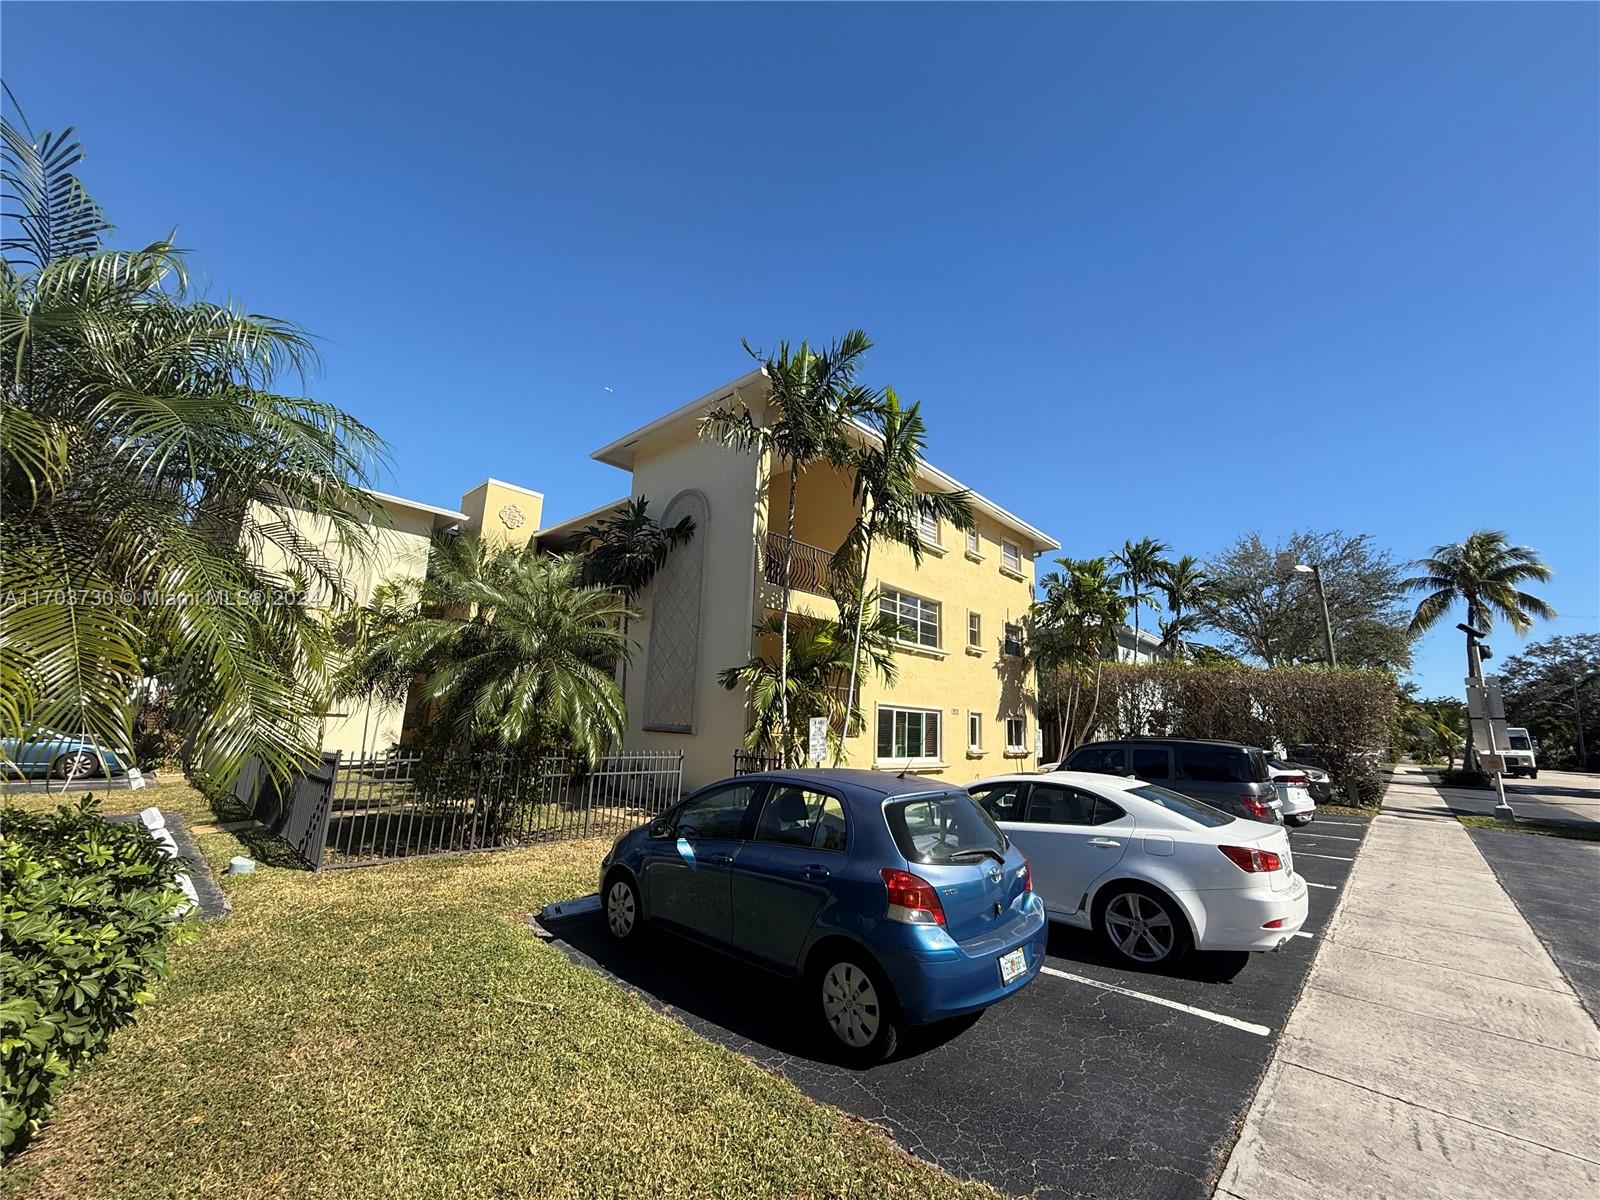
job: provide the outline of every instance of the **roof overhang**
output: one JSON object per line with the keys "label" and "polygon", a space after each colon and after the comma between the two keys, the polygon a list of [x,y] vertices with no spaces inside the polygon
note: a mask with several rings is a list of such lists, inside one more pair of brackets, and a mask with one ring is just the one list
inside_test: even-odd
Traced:
{"label": "roof overhang", "polygon": [[467,514],[461,512],[394,495],[367,489],[365,494],[386,507],[402,507],[446,518],[456,522],[463,522],[468,520]]}
{"label": "roof overhang", "polygon": [[591,454],[594,460],[631,471],[634,463],[634,450],[640,442],[691,417],[696,417],[719,402],[733,398],[744,389],[767,378],[763,367],[757,369],[698,398],[611,442]]}
{"label": "roof overhang", "polygon": [[536,535],[540,542],[566,540],[602,517],[608,515],[620,506],[628,503],[631,497],[624,496],[555,524],[541,528]]}

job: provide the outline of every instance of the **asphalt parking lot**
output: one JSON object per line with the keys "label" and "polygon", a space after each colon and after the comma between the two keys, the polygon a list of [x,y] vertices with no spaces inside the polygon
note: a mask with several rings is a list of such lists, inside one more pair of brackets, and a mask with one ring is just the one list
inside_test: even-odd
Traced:
{"label": "asphalt parking lot", "polygon": [[1022,993],[971,1022],[928,1030],[896,1061],[856,1071],[829,1060],[791,984],[664,934],[641,947],[624,949],[609,942],[598,912],[550,921],[546,931],[573,960],[605,973],[698,1032],[782,1073],[815,1099],[877,1122],[908,1150],[958,1176],[980,1178],[1011,1194],[1047,1197],[1135,1197],[1168,1200],[1208,1197],[1311,963],[1317,936],[1329,919],[1368,826],[1362,818],[1330,815],[1291,835],[1296,869],[1311,885],[1305,934],[1274,955],[1195,954],[1174,974],[1159,974],[1118,965],[1085,930],[1054,929],[1044,972]]}

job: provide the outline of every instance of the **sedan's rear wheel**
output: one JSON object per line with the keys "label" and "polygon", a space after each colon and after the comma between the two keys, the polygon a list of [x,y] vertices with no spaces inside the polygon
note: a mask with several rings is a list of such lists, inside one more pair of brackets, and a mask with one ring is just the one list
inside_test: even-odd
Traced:
{"label": "sedan's rear wheel", "polygon": [[615,875],[610,882],[604,898],[604,908],[608,933],[615,941],[626,942],[638,939],[642,920],[642,912],[634,885],[625,875]]}
{"label": "sedan's rear wheel", "polygon": [[865,966],[855,957],[828,955],[814,974],[814,984],[820,1005],[822,1023],[837,1045],[852,1059],[863,1063],[882,1061],[892,1055],[900,1039],[900,1029],[892,995],[886,982],[878,972]]}
{"label": "sedan's rear wheel", "polygon": [[1153,892],[1135,888],[1126,888],[1115,891],[1101,906],[1100,927],[1111,946],[1126,959],[1147,967],[1173,965],[1186,956],[1192,946],[1192,938],[1185,918],[1171,901]]}

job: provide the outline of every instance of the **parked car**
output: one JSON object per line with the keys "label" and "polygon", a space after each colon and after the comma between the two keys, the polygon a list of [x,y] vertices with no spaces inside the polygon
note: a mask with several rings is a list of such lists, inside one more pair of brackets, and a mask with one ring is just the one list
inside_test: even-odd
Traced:
{"label": "parked car", "polygon": [[1014,843],[1028,854],[1037,890],[1052,920],[1095,930],[1120,956],[1144,966],[1172,965],[1191,949],[1261,951],[1279,948],[1299,930],[1307,915],[1307,885],[1294,871],[1287,833],[1280,827],[1240,818],[1159,785],[1094,773],[1060,772],[1050,776],[1010,775],[969,785],[970,793]]}
{"label": "parked car", "polygon": [[1508,727],[1506,731],[1509,739],[1509,748],[1503,751],[1507,774],[1515,776],[1526,775],[1531,778],[1538,778],[1538,768],[1535,755],[1536,747],[1527,728],[1519,727]]}
{"label": "parked car", "polygon": [[1279,798],[1279,810],[1286,824],[1298,826],[1309,824],[1315,817],[1315,801],[1310,790],[1310,776],[1300,768],[1281,764],[1269,758],[1268,769]]}
{"label": "parked car", "polygon": [[128,766],[115,754],[99,748],[92,742],[51,730],[41,730],[26,740],[11,738],[0,739],[0,753],[5,773],[30,778],[52,777],[64,780],[71,780],[96,776],[125,774]]}
{"label": "parked car", "polygon": [[849,1055],[866,1062],[890,1056],[906,1027],[979,1011],[1018,992],[1035,977],[1044,960],[1048,923],[1025,857],[963,789],[858,769],[748,774],[700,789],[650,824],[620,837],[601,863],[600,895],[608,932],[625,943],[656,926],[673,931],[782,974],[801,978],[819,1026]]}
{"label": "parked car", "polygon": [[1061,769],[1132,777],[1166,787],[1242,818],[1281,824],[1278,793],[1272,783],[1265,755],[1259,750],[1234,742],[1188,739],[1136,738],[1088,743],[1077,748],[1062,761]]}
{"label": "parked car", "polygon": [[1334,787],[1331,775],[1327,770],[1309,763],[1299,762],[1269,756],[1269,766],[1275,769],[1300,772],[1308,778],[1307,789],[1315,803],[1326,804],[1335,802]]}

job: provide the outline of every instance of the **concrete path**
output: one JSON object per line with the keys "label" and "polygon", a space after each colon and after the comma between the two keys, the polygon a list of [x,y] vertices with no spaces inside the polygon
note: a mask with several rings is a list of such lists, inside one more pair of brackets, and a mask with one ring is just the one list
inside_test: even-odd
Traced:
{"label": "concrete path", "polygon": [[1439,793],[1417,769],[1402,766],[1363,847],[1320,951],[1215,1193],[1218,1200],[1312,1200],[1319,1197],[1564,1200],[1600,1196],[1600,1031]]}

